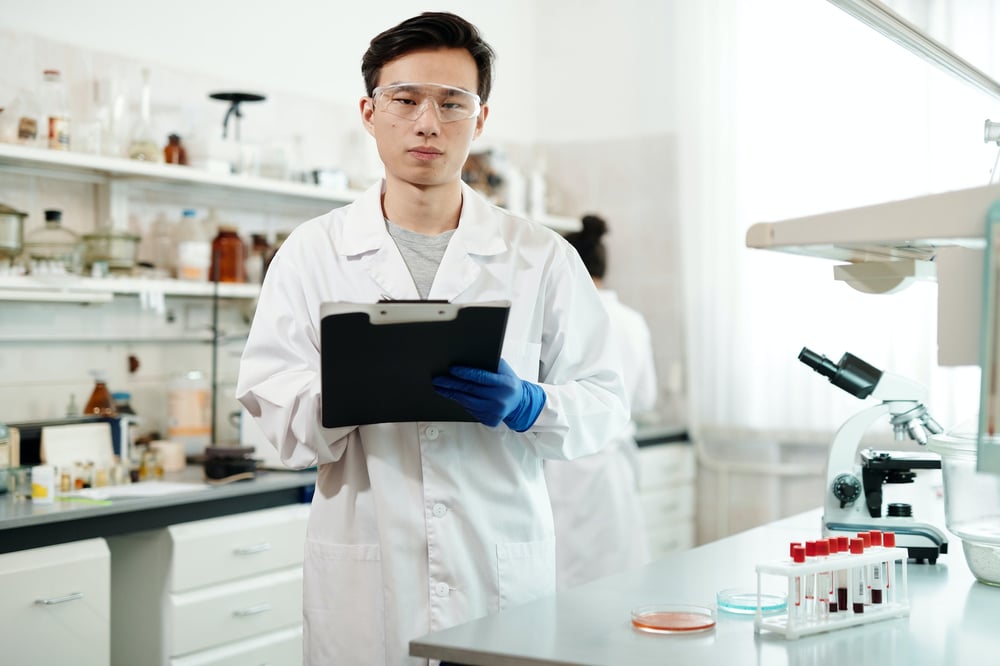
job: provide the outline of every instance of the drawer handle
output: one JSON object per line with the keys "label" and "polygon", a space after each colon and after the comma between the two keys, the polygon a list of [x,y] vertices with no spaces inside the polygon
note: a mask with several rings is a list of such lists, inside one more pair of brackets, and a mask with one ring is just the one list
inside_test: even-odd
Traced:
{"label": "drawer handle", "polygon": [[264,542],[250,546],[242,547],[234,549],[234,553],[239,556],[251,555],[268,551],[272,549],[272,544],[269,542]]}
{"label": "drawer handle", "polygon": [[271,610],[271,605],[267,603],[263,603],[247,608],[234,611],[234,616],[239,617],[246,617],[260,614]]}
{"label": "drawer handle", "polygon": [[74,592],[63,596],[45,599],[39,599],[35,601],[35,604],[40,605],[54,605],[64,603],[71,601],[78,600],[83,598],[83,594],[79,592]]}

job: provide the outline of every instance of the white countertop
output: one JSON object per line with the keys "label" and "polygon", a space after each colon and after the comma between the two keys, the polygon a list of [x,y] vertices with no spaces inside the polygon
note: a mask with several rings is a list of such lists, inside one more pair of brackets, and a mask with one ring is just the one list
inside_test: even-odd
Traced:
{"label": "white countertop", "polygon": [[935,564],[908,564],[910,615],[793,640],[768,632],[755,635],[753,616],[719,612],[715,629],[693,635],[650,635],[631,628],[630,610],[643,604],[680,603],[714,606],[717,591],[731,587],[756,589],[756,564],[787,558],[788,542],[819,539],[821,513],[818,509],[664,558],[640,569],[607,578],[485,618],[412,640],[410,654],[475,666],[563,665],[594,666],[661,666],[671,664],[781,666],[803,664],[888,665],[994,663],[1000,653],[1000,589],[977,582],[966,565],[959,539],[951,537],[951,551]]}

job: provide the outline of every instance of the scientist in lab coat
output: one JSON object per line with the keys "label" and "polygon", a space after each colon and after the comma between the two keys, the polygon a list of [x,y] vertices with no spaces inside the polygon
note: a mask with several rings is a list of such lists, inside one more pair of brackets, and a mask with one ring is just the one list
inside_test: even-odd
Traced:
{"label": "scientist in lab coat", "polygon": [[[569,461],[547,460],[544,466],[555,521],[558,588],[564,589],[642,565],[649,561],[649,549],[638,489],[638,465],[634,426],[631,422],[612,434],[609,443],[598,453]],[[657,386],[650,332],[642,315],[619,301],[614,291],[602,287],[607,265],[607,250],[602,238],[607,231],[607,223],[599,216],[589,215],[582,218],[582,229],[565,236],[579,253],[599,292],[613,325],[608,344],[619,350],[623,364],[623,378],[633,414],[651,411],[655,405]]]}
{"label": "scientist in lab coat", "polygon": [[[304,660],[307,665],[426,664],[407,655],[409,640],[555,592],[554,529],[541,460],[573,458],[595,452],[627,424],[628,412],[619,358],[607,342],[611,326],[598,294],[575,250],[553,231],[491,205],[460,180],[461,169],[488,116],[494,53],[472,25],[451,13],[423,13],[375,36],[361,62],[367,95],[360,100],[361,123],[374,138],[385,169],[384,179],[349,205],[298,225],[285,241],[269,266],[240,365],[237,395],[291,468],[319,467],[307,532],[304,568]],[[462,405],[478,422],[411,422],[328,428],[321,427],[320,305],[328,301],[376,302],[383,299],[441,299],[464,304],[502,299],[512,302],[498,373],[459,367],[434,380],[435,390]]]}

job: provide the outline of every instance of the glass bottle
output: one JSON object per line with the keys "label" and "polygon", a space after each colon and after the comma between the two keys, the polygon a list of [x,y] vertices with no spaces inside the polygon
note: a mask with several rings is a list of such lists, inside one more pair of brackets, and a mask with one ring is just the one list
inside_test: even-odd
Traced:
{"label": "glass bottle", "polygon": [[176,134],[170,134],[168,137],[168,143],[164,149],[164,161],[170,164],[187,165],[188,161],[185,147],[181,142],[180,136]]}
{"label": "glass bottle", "polygon": [[210,278],[219,282],[232,283],[246,283],[246,246],[237,232],[236,227],[229,225],[220,225],[218,233],[212,243],[212,260]]}
{"label": "glass bottle", "polygon": [[10,104],[0,114],[0,141],[25,145],[37,145],[40,131],[39,124],[40,111],[37,98],[30,90],[21,89]]}
{"label": "glass bottle", "polygon": [[93,371],[95,385],[82,414],[87,415],[92,415],[114,417],[118,415],[117,408],[110,392],[107,386],[105,375],[99,371]]}
{"label": "glass bottle", "polygon": [[62,210],[45,210],[45,226],[26,235],[24,247],[33,273],[58,273],[67,272],[76,273],[80,271],[82,255],[82,243],[78,234],[62,226]]}
{"label": "glass bottle", "polygon": [[137,160],[156,162],[161,161],[161,151],[153,137],[151,114],[151,89],[150,80],[151,76],[149,68],[144,68],[142,72],[143,82],[140,107],[140,116],[132,132],[128,150],[129,158]]}
{"label": "glass bottle", "polygon": [[43,80],[41,98],[43,125],[48,148],[59,150],[70,150],[70,117],[67,91],[59,70],[53,69],[48,69],[43,71]]}

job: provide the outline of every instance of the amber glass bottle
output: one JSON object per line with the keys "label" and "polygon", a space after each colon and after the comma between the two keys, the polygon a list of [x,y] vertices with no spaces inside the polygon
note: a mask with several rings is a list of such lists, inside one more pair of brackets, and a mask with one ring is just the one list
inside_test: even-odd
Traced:
{"label": "amber glass bottle", "polygon": [[212,242],[212,258],[211,271],[209,277],[211,281],[216,279],[220,282],[239,283],[246,283],[246,246],[238,234],[235,227],[227,225],[219,225],[218,233]]}
{"label": "amber glass bottle", "polygon": [[107,386],[105,377],[98,372],[94,372],[95,380],[95,385],[93,390],[83,412],[84,415],[110,416],[113,417],[118,415],[117,408],[110,392]]}

